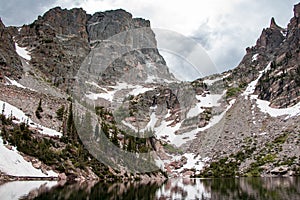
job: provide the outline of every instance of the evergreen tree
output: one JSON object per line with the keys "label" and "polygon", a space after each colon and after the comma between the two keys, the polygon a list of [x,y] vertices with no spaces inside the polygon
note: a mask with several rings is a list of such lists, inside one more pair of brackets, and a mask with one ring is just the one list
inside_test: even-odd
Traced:
{"label": "evergreen tree", "polygon": [[96,139],[99,137],[100,130],[99,129],[99,125],[97,124],[96,123],[94,135]]}
{"label": "evergreen tree", "polygon": [[114,128],[112,138],[112,142],[115,146],[119,147],[120,146],[119,143],[117,136],[118,132],[117,128],[115,126]]}
{"label": "evergreen tree", "polygon": [[42,105],[41,107],[42,103],[42,100],[40,99],[38,106],[35,112],[36,117],[39,119],[43,118],[42,117],[40,113],[43,112]]}
{"label": "evergreen tree", "polygon": [[72,103],[71,101],[69,108],[68,116],[67,121],[66,127],[67,125],[66,133],[67,137],[72,141],[70,142],[74,142],[74,143],[78,141],[76,129],[73,116]]}
{"label": "evergreen tree", "polygon": [[61,121],[63,120],[65,107],[64,106],[63,104],[56,112],[56,116],[57,114],[56,118]]}

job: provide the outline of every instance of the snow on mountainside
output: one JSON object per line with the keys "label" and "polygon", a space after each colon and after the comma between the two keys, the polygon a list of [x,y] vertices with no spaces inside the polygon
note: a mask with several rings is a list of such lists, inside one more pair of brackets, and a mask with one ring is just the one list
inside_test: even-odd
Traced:
{"label": "snow on mountainside", "polygon": [[38,124],[32,121],[24,112],[8,103],[0,100],[0,105],[2,106],[2,110],[3,114],[7,117],[12,118],[14,123],[22,123],[22,122],[29,125],[32,128],[36,129],[42,134],[48,135],[51,136],[60,136],[63,134],[57,131],[46,127]]}
{"label": "snow on mountainside", "polygon": [[265,69],[259,72],[259,74],[258,78],[251,82],[249,84],[243,94],[246,97],[244,98],[249,98],[249,97],[256,102],[257,106],[261,111],[262,112],[266,113],[273,117],[275,117],[287,115],[288,116],[284,119],[288,119],[288,118],[300,115],[300,102],[297,104],[291,107],[287,108],[273,108],[269,106],[271,102],[259,99],[258,100],[258,95],[253,95],[254,92],[258,82],[264,73],[267,73],[271,68],[271,63],[269,63]]}
{"label": "snow on mountainside", "polygon": [[21,47],[16,43],[15,42],[16,51],[18,55],[25,59],[29,61],[31,60],[31,57],[29,52],[26,47]]}
{"label": "snow on mountainside", "polygon": [[59,175],[58,174],[51,170],[46,172],[47,173],[43,173],[41,169],[37,169],[33,167],[31,163],[25,160],[20,154],[14,146],[10,149],[6,147],[7,146],[3,144],[3,140],[0,136],[0,155],[1,153],[0,162],[0,171],[5,174],[10,175],[24,177],[56,177]]}

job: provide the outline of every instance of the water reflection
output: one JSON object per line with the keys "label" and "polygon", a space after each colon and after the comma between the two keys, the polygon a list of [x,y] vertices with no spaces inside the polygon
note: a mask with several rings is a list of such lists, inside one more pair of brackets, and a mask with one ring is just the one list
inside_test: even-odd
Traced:
{"label": "water reflection", "polygon": [[[291,177],[289,178],[250,178],[228,179],[170,179],[164,183],[156,182],[132,182],[120,183],[88,182],[72,184],[61,184],[50,182],[35,182],[31,181],[25,182],[12,182],[0,185],[0,199],[41,199],[45,200],[50,199],[60,200],[71,199],[101,199],[108,200],[123,199],[127,200],[140,199],[144,200],[153,199],[163,200],[172,199],[191,199],[214,200],[232,199],[263,200],[279,200],[283,199],[296,200],[300,199],[300,177]],[[50,185],[53,188],[49,189]]]}

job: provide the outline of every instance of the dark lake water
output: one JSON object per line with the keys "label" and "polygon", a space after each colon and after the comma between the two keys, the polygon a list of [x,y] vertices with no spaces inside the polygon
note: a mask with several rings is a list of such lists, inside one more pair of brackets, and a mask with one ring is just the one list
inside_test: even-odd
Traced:
{"label": "dark lake water", "polygon": [[117,183],[89,182],[61,185],[56,182],[42,181],[27,181],[11,182],[0,185],[0,200],[13,199],[39,199],[43,200],[88,199],[103,199],[114,200],[120,199],[131,200],[136,199],[140,200],[147,199],[198,199],[213,200],[232,199],[237,200],[241,199],[250,200],[300,200],[300,177],[291,177],[287,178],[248,178],[226,179],[171,179],[163,183],[153,182],[137,182]]}

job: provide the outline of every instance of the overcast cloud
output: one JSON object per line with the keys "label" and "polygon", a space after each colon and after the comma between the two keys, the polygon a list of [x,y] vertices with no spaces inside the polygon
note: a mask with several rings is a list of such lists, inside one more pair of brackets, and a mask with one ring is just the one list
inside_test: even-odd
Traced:
{"label": "overcast cloud", "polygon": [[[132,13],[134,17],[142,17],[150,20],[152,28],[158,28],[171,30],[177,32],[193,39],[201,45],[202,45],[214,63],[218,72],[235,67],[240,61],[245,53],[245,48],[254,45],[263,28],[268,27],[272,16],[280,26],[285,27],[293,15],[293,5],[299,1],[293,0],[195,0],[185,0],[185,1],[171,0],[88,0],[0,0],[0,16],[6,25],[21,25],[30,23],[36,19],[38,15],[42,15],[46,11],[52,7],[59,6],[66,8],[81,7],[91,14],[97,11],[101,11],[122,8]],[[175,60],[167,60],[175,57],[168,55],[166,60],[169,65],[176,65]],[[191,47],[187,47],[187,52]]]}

